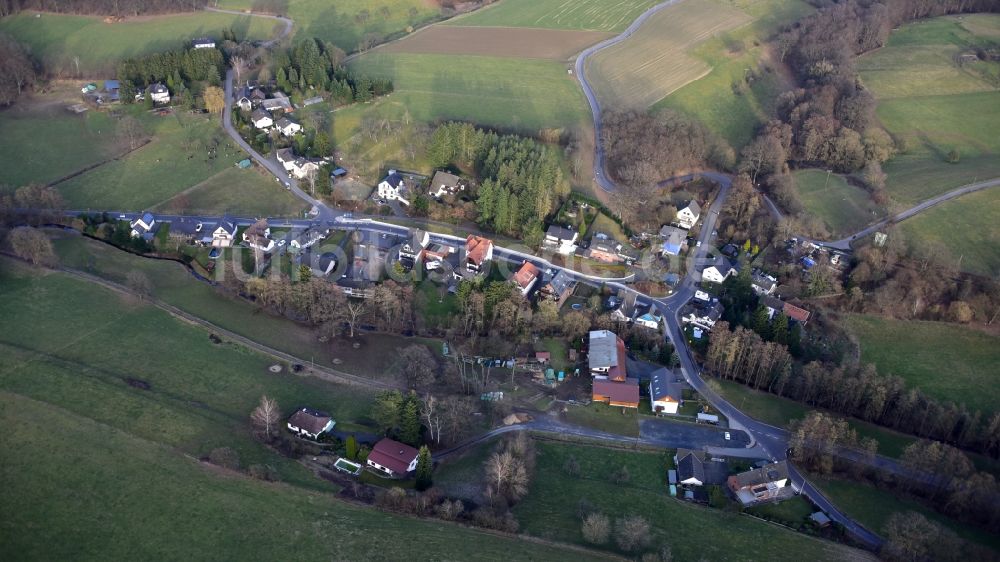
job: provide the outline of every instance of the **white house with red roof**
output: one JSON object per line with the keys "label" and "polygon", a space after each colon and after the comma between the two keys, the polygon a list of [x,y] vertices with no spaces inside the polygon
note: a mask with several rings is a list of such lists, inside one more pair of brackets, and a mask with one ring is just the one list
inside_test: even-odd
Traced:
{"label": "white house with red roof", "polygon": [[385,437],[374,446],[367,459],[367,466],[391,478],[400,478],[415,470],[417,465],[418,450],[412,447]]}

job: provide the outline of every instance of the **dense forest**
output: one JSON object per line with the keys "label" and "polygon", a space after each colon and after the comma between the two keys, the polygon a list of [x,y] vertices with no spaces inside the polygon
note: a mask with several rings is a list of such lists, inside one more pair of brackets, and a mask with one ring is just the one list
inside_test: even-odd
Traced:
{"label": "dense forest", "polygon": [[0,17],[10,15],[23,10],[35,10],[48,12],[91,15],[107,15],[120,17],[200,10],[207,4],[208,0],[0,0]]}
{"label": "dense forest", "polygon": [[315,39],[306,39],[301,41],[292,48],[275,54],[271,65],[261,72],[261,82],[268,82],[273,77],[280,89],[290,94],[292,98],[316,95],[316,91],[328,93],[335,104],[348,104],[354,102],[365,102],[393,91],[392,80],[353,75],[343,65],[345,54],[343,50],[328,42],[321,42]]}
{"label": "dense forest", "polygon": [[432,166],[445,167],[451,164],[474,168],[481,181],[477,199],[477,207],[480,224],[496,232],[510,236],[524,236],[541,241],[542,223],[559,199],[565,197],[570,191],[569,181],[564,176],[557,150],[534,140],[514,135],[500,135],[463,123],[448,123],[436,128],[427,150]]}
{"label": "dense forest", "polygon": [[172,95],[183,99],[186,95],[191,83],[203,81],[215,85],[220,83],[225,71],[225,62],[223,54],[218,49],[186,49],[153,54],[125,60],[118,64],[117,75],[121,89],[121,98],[124,103],[131,103],[136,93],[152,83],[163,82],[168,86]]}

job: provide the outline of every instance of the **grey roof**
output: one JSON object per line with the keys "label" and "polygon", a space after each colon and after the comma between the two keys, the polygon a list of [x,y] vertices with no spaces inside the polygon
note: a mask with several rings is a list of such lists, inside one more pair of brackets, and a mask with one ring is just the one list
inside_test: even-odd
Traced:
{"label": "grey roof", "polygon": [[272,115],[263,109],[259,108],[252,112],[251,117],[253,121],[257,121],[265,118],[270,119]]}
{"label": "grey roof", "polygon": [[425,230],[419,229],[413,229],[410,244],[415,249],[424,247],[424,240],[426,236],[429,243],[429,239]]}
{"label": "grey roof", "polygon": [[697,201],[692,199],[685,208],[689,209],[696,215],[700,215],[701,211],[700,206]]}
{"label": "grey roof", "polygon": [[734,476],[735,481],[739,488],[743,488],[777,481],[788,478],[788,469],[786,461],[781,461],[776,463],[768,464],[762,467],[738,474]]}
{"label": "grey roof", "polygon": [[292,149],[293,148],[284,148],[280,149],[276,152],[276,156],[279,161],[283,163],[286,162],[290,162],[294,161],[296,157]]}
{"label": "grey roof", "polygon": [[650,394],[652,400],[660,400],[669,396],[672,399],[679,402],[682,397],[681,391],[682,387],[674,382],[676,375],[666,368],[661,368],[654,371],[650,374]]}
{"label": "grey roof", "polygon": [[704,460],[704,453],[699,451],[695,451],[684,449],[677,449],[677,469],[679,481],[684,482],[682,481],[694,478],[703,483],[705,482]]}
{"label": "grey roof", "polygon": [[399,187],[403,180],[403,178],[398,172],[392,171],[386,178],[386,182],[393,188]]}
{"label": "grey roof", "polygon": [[284,128],[292,124],[297,124],[296,122],[286,117],[281,117],[276,121],[276,125],[280,128]]}
{"label": "grey roof", "polygon": [[287,423],[313,434],[317,434],[322,431],[331,420],[330,414],[304,407],[295,412],[289,419]]}
{"label": "grey roof", "polygon": [[157,83],[150,86],[149,89],[150,92],[156,94],[163,93],[167,93],[169,92],[166,86],[162,84]]}
{"label": "grey roof", "polygon": [[441,186],[450,187],[458,186],[461,181],[459,177],[450,173],[442,171],[436,171],[431,182],[431,189],[434,190]]}
{"label": "grey roof", "polygon": [[577,235],[576,231],[557,225],[550,225],[546,231],[546,236],[555,238],[559,240],[572,240]]}
{"label": "grey roof", "polygon": [[597,330],[589,332],[589,348],[588,355],[589,365],[591,369],[617,367],[617,348],[616,344],[617,338],[616,334],[607,330]]}
{"label": "grey roof", "polygon": [[757,272],[752,275],[751,280],[752,284],[765,289],[765,290],[769,290],[776,286],[777,282],[773,279],[762,272]]}
{"label": "grey roof", "polygon": [[770,295],[765,295],[760,297],[759,304],[777,311],[781,311],[783,308],[785,303],[780,299]]}
{"label": "grey roof", "polygon": [[665,240],[677,239],[679,241],[687,237],[688,233],[686,230],[669,225],[664,225],[659,232],[659,236]]}
{"label": "grey roof", "polygon": [[216,226],[212,228],[211,232],[213,232],[219,228],[223,228],[224,230],[232,235],[234,235],[237,230],[237,226],[228,216],[224,216]]}
{"label": "grey roof", "polygon": [[182,217],[170,222],[170,229],[169,231],[171,235],[192,235],[198,232],[198,226],[202,222],[188,218]]}
{"label": "grey roof", "polygon": [[558,295],[570,287],[575,281],[572,275],[563,269],[560,269],[558,273],[549,280],[547,284],[552,292]]}
{"label": "grey roof", "polygon": [[709,307],[707,309],[704,315],[706,317],[713,321],[717,321],[721,318],[724,308],[719,302],[715,302]]}

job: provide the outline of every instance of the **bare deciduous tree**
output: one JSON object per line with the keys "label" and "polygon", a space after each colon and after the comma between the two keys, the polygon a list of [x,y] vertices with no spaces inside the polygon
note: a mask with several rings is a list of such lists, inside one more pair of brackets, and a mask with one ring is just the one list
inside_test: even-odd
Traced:
{"label": "bare deciduous tree", "polygon": [[608,516],[595,512],[587,515],[583,520],[581,529],[584,539],[588,542],[592,544],[602,545],[607,543],[610,537],[611,529],[611,524]]}
{"label": "bare deciduous tree", "polygon": [[126,277],[126,284],[138,297],[141,301],[152,293],[152,282],[146,274],[137,270],[130,270]]}
{"label": "bare deciduous tree", "polygon": [[15,255],[37,266],[53,266],[57,264],[58,260],[52,246],[51,242],[45,234],[31,227],[19,227],[12,230],[8,235],[8,241]]}
{"label": "bare deciduous tree", "polygon": [[276,401],[263,394],[259,404],[253,411],[250,417],[254,426],[266,439],[270,439],[276,432],[281,417],[281,413]]}

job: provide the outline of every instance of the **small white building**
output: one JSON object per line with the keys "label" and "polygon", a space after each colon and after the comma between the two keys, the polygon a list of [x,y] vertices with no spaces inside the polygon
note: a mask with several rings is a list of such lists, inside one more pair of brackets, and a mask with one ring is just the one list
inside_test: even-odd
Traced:
{"label": "small white building", "polygon": [[577,247],[578,231],[556,225],[550,225],[546,231],[543,243],[545,247],[553,249],[558,253],[562,255],[571,255],[576,251]]}
{"label": "small white building", "polygon": [[304,407],[292,414],[287,423],[288,430],[301,436],[309,437],[314,440],[319,438],[320,435],[333,429],[335,422],[327,413]]}
{"label": "small white building", "polygon": [[147,233],[152,231],[156,223],[154,216],[151,213],[147,212],[130,223],[131,229],[130,235],[134,238],[145,237]]}
{"label": "small white building", "polygon": [[203,38],[197,38],[192,41],[192,46],[194,49],[213,48],[217,47],[215,41],[209,38],[201,37]]}
{"label": "small white building", "polygon": [[307,159],[302,157],[298,157],[293,161],[289,170],[292,176],[298,179],[303,179],[308,177],[312,174],[317,173],[321,165],[318,161],[311,159]]}
{"label": "small white building", "polygon": [[283,136],[290,137],[302,131],[302,126],[298,123],[286,117],[280,117],[274,124]]}
{"label": "small white building", "polygon": [[260,129],[267,129],[273,126],[274,122],[272,116],[268,111],[258,108],[251,113],[251,121],[255,128]]}
{"label": "small white building", "polygon": [[694,199],[689,204],[677,212],[677,222],[682,228],[690,230],[697,222],[699,220],[701,211],[700,206]]}
{"label": "small white building", "polygon": [[391,200],[396,200],[406,205],[410,204],[403,196],[406,188],[403,176],[395,170],[389,170],[388,174],[384,180],[377,185],[377,195],[380,199]]}
{"label": "small white building", "polygon": [[682,394],[683,386],[679,383],[675,382],[676,376],[666,368],[659,368],[650,375],[649,391],[652,412],[658,414],[677,414],[679,407],[683,403]]}
{"label": "small white building", "polygon": [[738,267],[732,262],[723,257],[720,264],[707,267],[702,272],[702,277],[703,281],[717,284],[721,284],[731,275],[738,274]]}
{"label": "small white building", "polygon": [[164,85],[160,83],[155,83],[149,87],[149,94],[152,101],[156,104],[165,104],[170,102],[171,97],[168,88]]}
{"label": "small white building", "polygon": [[219,248],[224,248],[231,247],[235,241],[237,230],[236,224],[230,219],[224,217],[203,241],[208,245]]}

